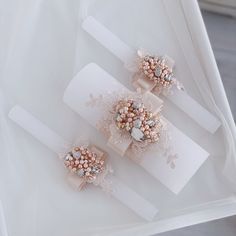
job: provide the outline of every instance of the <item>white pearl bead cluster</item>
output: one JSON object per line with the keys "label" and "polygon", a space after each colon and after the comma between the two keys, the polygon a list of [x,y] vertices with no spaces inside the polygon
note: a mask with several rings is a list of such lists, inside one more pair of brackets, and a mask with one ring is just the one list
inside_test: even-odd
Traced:
{"label": "white pearl bead cluster", "polygon": [[115,106],[115,121],[116,125],[119,129],[128,131],[132,137],[137,141],[146,141],[150,143],[153,143],[158,141],[160,137],[160,132],[162,125],[158,114],[155,115],[145,107],[143,103],[141,102],[130,99],[124,99],[119,101]]}
{"label": "white pearl bead cluster", "polygon": [[165,59],[153,56],[147,55],[141,59],[140,68],[141,70],[148,79],[164,87],[170,87],[173,83],[173,73],[171,68],[169,68],[165,61]]}
{"label": "white pearl bead cluster", "polygon": [[68,168],[70,172],[77,174],[80,178],[85,178],[88,182],[96,179],[97,175],[101,173],[105,168],[105,159],[103,158],[99,158],[96,153],[89,150],[88,148],[84,147],[75,147],[69,152],[65,155],[64,160],[64,165]]}

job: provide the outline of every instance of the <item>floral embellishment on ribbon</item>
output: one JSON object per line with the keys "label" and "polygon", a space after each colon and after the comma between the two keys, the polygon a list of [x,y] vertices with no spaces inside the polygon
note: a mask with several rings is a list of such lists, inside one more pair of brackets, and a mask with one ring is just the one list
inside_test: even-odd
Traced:
{"label": "floral embellishment on ribbon", "polygon": [[142,50],[137,51],[138,56],[135,61],[136,65],[136,70],[131,69],[131,65],[129,69],[135,72],[133,79],[133,86],[136,88],[140,88],[145,91],[152,91],[158,94],[162,93],[166,95],[172,93],[171,88],[175,85],[178,90],[184,90],[183,86],[174,76],[173,70],[174,64],[174,60],[167,56],[158,56],[152,55]]}
{"label": "floral embellishment on ribbon", "polygon": [[115,113],[115,123],[118,129],[125,132],[129,132],[132,138],[137,141],[141,142],[145,141],[149,143],[153,143],[158,141],[160,137],[160,132],[162,125],[160,119],[159,114],[154,114],[149,110],[145,106],[142,102],[136,100],[130,99],[122,99],[117,102],[114,107]]}
{"label": "floral embellishment on ribbon", "polygon": [[164,87],[168,87],[172,86],[173,82],[173,73],[172,68],[167,65],[165,58],[161,57],[146,55],[145,57],[141,58],[140,64],[139,66],[144,75],[151,81],[152,81],[156,84],[160,84]]}
{"label": "floral embellishment on ribbon", "polygon": [[70,149],[62,158],[65,166],[69,170],[68,176],[68,180],[71,185],[75,188],[81,190],[87,183],[91,183],[95,185],[98,185],[102,187],[104,191],[108,192],[112,192],[112,183],[105,177],[109,174],[113,172],[112,168],[106,164],[106,156],[104,152],[100,149],[95,146],[77,146]]}
{"label": "floral embellishment on ribbon", "polygon": [[68,168],[70,172],[77,174],[80,178],[82,178],[86,180],[86,182],[91,182],[96,179],[97,175],[101,173],[104,170],[105,166],[105,159],[102,157],[98,157],[96,153],[92,151],[85,147],[75,147],[69,152],[68,152],[64,158],[64,165]]}

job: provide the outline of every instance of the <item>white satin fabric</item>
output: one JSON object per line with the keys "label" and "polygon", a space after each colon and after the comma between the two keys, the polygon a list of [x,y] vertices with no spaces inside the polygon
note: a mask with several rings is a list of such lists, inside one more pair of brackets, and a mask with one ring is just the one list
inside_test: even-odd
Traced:
{"label": "white satin fabric", "polygon": [[[0,227],[2,235],[17,236],[55,235],[59,236],[72,235],[120,235],[148,235],[186,225],[218,218],[235,213],[235,191],[222,173],[226,157],[228,161],[225,173],[235,181],[235,128],[218,72],[196,7],[194,1],[128,0],[106,0],[92,1],[86,11],[81,10],[79,1],[75,0],[66,1],[46,0],[11,0],[1,2],[0,54],[1,120],[0,145],[1,149],[0,182],[0,197],[2,204]],[[81,19],[78,15],[87,12],[103,23],[128,44],[169,55],[175,58],[177,76],[182,79],[189,94],[200,103],[221,116],[225,128],[212,135],[200,129],[181,112],[167,104],[164,114],[168,119],[211,153],[211,157],[198,172],[180,195],[176,197],[142,171],[139,167],[128,160],[122,160],[117,157],[112,158],[112,163],[116,168],[116,175],[124,182],[153,203],[160,209],[159,217],[151,223],[146,223],[115,200],[101,193],[95,192],[92,186],[79,194],[69,187],[65,179],[63,168],[53,153],[7,119],[6,115],[12,106],[18,103],[35,115],[56,132],[72,142],[81,134],[92,137],[97,143],[115,155],[112,151],[105,146],[106,141],[65,105],[62,102],[63,92],[74,74],[86,64],[94,61],[120,80],[123,84],[131,88],[131,80],[127,80],[127,73],[117,59],[86,34],[80,27]],[[203,70],[204,77],[199,75],[199,67]],[[213,105],[217,103],[218,109]],[[170,15],[170,19],[165,16]]]}

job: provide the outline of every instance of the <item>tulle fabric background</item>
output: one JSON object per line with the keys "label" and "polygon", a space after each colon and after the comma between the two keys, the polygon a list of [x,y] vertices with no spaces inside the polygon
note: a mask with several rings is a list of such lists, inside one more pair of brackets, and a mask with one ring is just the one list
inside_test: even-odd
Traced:
{"label": "tulle fabric background", "polygon": [[[59,236],[72,235],[115,235],[114,232],[139,235],[146,235],[179,227],[171,224],[172,217],[180,217],[186,214],[192,214],[188,222],[194,222],[195,212],[211,209],[220,205],[234,204],[236,200],[233,187],[228,180],[235,178],[235,132],[232,118],[220,79],[195,1],[128,0],[72,1],[40,0],[10,0],[1,2],[0,54],[1,92],[0,105],[1,133],[0,198],[2,203],[0,232],[5,236],[7,232],[9,236],[55,235]],[[20,104],[58,133],[73,143],[80,136],[90,137],[93,142],[105,147],[106,141],[62,102],[63,92],[75,73],[88,63],[94,61],[131,89],[131,80],[128,73],[120,62],[80,28],[81,21],[87,14],[91,14],[132,47],[142,47],[150,51],[171,55],[176,60],[176,76],[185,86],[189,94],[204,106],[221,118],[224,127],[213,136],[201,129],[184,114],[168,102],[164,111],[165,116],[194,140],[210,152],[211,156],[178,196],[174,195],[129,160],[122,160],[110,148],[105,148],[111,155],[111,160],[117,176],[153,203],[160,209],[160,213],[154,222],[148,224],[116,201],[92,186],[80,193],[76,192],[67,184],[63,167],[56,157],[56,155],[7,119],[7,113],[14,104]],[[208,219],[229,215],[236,212],[224,210],[220,216],[213,212]],[[170,224],[163,227],[168,220]]]}

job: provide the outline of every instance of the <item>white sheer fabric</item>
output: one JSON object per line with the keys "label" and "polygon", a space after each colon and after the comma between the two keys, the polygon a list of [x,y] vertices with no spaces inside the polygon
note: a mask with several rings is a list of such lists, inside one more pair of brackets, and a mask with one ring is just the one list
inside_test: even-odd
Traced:
{"label": "white sheer fabric", "polygon": [[[161,221],[156,220],[149,224],[146,223],[115,200],[98,193],[94,194],[93,186],[79,195],[65,182],[63,169],[54,154],[16,126],[5,117],[12,105],[18,103],[34,114],[51,128],[71,142],[80,134],[90,136],[105,148],[106,141],[65,105],[62,101],[63,92],[71,79],[85,64],[94,61],[112,74],[127,86],[131,88],[126,72],[115,58],[101,47],[80,28],[81,18],[79,18],[80,2],[75,0],[68,1],[44,0],[10,0],[1,2],[1,10],[0,45],[1,49],[0,62],[0,84],[2,92],[1,103],[1,137],[0,193],[8,234],[12,236],[55,235],[59,236],[72,235],[107,235],[116,233],[125,234],[148,235],[182,226],[208,220],[218,218],[235,213],[235,197],[231,197],[234,191],[221,172],[227,156],[228,166],[227,173],[235,173],[234,127],[232,118],[216,66],[199,17],[199,13],[193,1],[151,0],[145,1],[119,0],[106,0],[92,1],[87,11],[119,36],[128,44],[154,51],[173,56],[177,63],[177,76],[182,79],[189,94],[196,100],[210,109],[214,108],[208,97],[212,96],[224,117],[227,129],[220,130],[213,136],[195,126],[183,113],[177,110],[170,112],[170,103],[166,105],[165,115],[168,119],[211,153],[211,156],[178,197],[165,190],[140,169],[128,160],[121,160],[117,157],[112,158],[112,164],[117,167],[116,175],[123,181],[152,202],[159,208]],[[196,80],[207,88],[203,97],[195,84]],[[204,77],[199,75],[199,67],[204,71]],[[168,11],[172,18],[171,23],[167,17]],[[224,141],[229,148],[225,149]],[[219,205],[221,210],[215,210]],[[193,73],[196,77],[193,81]]]}
{"label": "white sheer fabric", "polygon": [[[202,55],[202,51],[198,49],[199,45],[195,44],[195,40],[194,37],[198,37],[192,33],[190,36],[193,44],[193,47],[191,51],[188,51],[185,46],[184,42],[181,38],[181,33],[177,29],[176,23],[174,18],[172,17],[173,11],[169,10],[171,7],[169,0],[165,4],[165,8],[167,13],[177,40],[183,52],[189,67],[191,70],[192,78],[198,88],[198,90],[204,100],[205,104],[219,117],[222,123],[223,127],[223,132],[225,147],[226,154],[225,163],[223,171],[226,177],[231,181],[234,187],[236,180],[236,170],[235,172],[236,165],[236,154],[235,137],[232,135],[235,131],[235,127],[232,123],[232,114],[231,117],[231,122],[227,121],[226,114],[222,111],[217,103],[217,99],[218,93],[216,89],[210,87],[213,81],[207,82],[207,76],[211,76],[219,79],[219,73],[216,66],[215,61],[211,61],[215,69],[211,74],[207,73],[206,68],[204,68],[204,64],[206,64],[206,58]],[[191,26],[194,26],[193,17],[189,17],[191,13],[195,15],[201,12],[196,13],[188,9],[188,3],[184,4],[180,2],[182,9],[185,9],[185,13],[189,20],[186,24],[186,28],[191,32]],[[200,58],[194,58],[194,65],[187,59],[192,51],[195,51]],[[213,54],[210,47],[207,50],[212,58]],[[201,26],[205,29],[203,21],[201,21]],[[202,32],[201,37],[202,35],[206,41],[207,39],[206,37]],[[205,78],[205,80],[200,80],[199,77]],[[222,81],[218,81],[219,84],[222,85]],[[231,131],[230,125],[233,126]],[[200,59],[202,59],[202,63],[201,65]],[[223,99],[226,99],[225,95]],[[201,70],[201,66],[203,67]]]}

